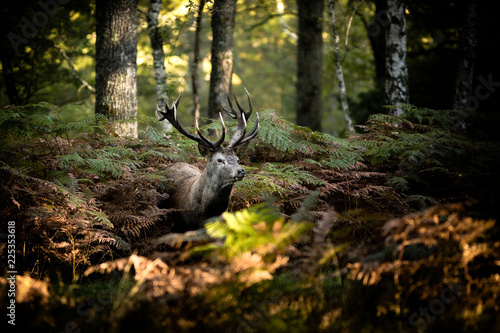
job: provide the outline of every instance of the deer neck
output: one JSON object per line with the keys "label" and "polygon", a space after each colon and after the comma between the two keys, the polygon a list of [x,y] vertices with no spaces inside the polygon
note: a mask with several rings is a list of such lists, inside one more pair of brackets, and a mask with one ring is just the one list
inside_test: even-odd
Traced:
{"label": "deer neck", "polygon": [[209,164],[207,166],[200,176],[195,184],[194,184],[191,198],[193,203],[202,207],[202,211],[206,213],[207,217],[219,215],[226,210],[228,206],[233,185],[233,183],[223,184],[220,177],[212,172]]}

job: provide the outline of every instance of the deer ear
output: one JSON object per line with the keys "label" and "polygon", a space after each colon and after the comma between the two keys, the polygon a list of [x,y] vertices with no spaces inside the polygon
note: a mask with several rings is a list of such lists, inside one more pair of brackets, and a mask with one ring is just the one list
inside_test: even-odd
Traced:
{"label": "deer ear", "polygon": [[209,157],[211,152],[210,148],[207,147],[203,145],[199,144],[198,145],[198,149],[201,155],[201,156],[205,157]]}

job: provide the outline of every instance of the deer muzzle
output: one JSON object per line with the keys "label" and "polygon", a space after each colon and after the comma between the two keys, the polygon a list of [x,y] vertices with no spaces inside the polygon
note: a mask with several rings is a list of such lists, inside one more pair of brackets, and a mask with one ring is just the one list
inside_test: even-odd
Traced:
{"label": "deer muzzle", "polygon": [[233,178],[235,178],[235,181],[240,181],[245,177],[246,173],[246,171],[242,168],[241,168],[237,171],[237,175]]}

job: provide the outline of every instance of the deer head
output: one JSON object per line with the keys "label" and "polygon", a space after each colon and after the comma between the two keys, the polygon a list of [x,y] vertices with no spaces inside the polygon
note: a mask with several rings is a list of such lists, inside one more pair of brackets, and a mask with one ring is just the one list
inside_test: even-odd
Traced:
{"label": "deer head", "polygon": [[259,131],[259,117],[258,112],[256,121],[252,129],[247,133],[247,121],[250,117],[252,112],[252,105],[250,96],[247,90],[245,89],[248,98],[249,110],[245,111],[239,103],[235,94],[234,99],[238,108],[234,107],[228,94],[229,109],[222,107],[230,117],[238,121],[237,128],[227,146],[222,148],[226,134],[226,128],[221,112],[219,115],[222,125],[222,134],[218,141],[212,142],[203,135],[199,128],[197,118],[195,123],[198,136],[189,133],[180,123],[178,119],[177,110],[182,94],[182,92],[170,108],[166,102],[165,105],[166,112],[162,112],[158,107],[157,112],[162,115],[157,118],[161,121],[167,119],[181,134],[198,143],[198,149],[201,155],[208,158],[208,166],[214,172],[220,175],[221,180],[227,180],[228,183],[231,180],[240,180],[245,176],[245,171],[239,165],[235,152],[241,147],[245,145],[251,140],[256,137]]}

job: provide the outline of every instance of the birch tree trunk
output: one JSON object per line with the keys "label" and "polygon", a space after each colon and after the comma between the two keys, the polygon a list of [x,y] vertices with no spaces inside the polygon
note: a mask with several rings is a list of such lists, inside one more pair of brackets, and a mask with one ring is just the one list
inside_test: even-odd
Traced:
{"label": "birch tree trunk", "polygon": [[[148,12],[146,16],[147,18],[148,30],[153,56],[153,62],[155,82],[155,89],[158,108],[162,111],[165,111],[164,99],[168,98],[167,94],[166,83],[167,77],[164,63],[165,59],[163,49],[163,40],[160,32],[158,19],[161,8],[161,0],[151,0]],[[172,125],[167,121],[162,121],[161,125],[164,131],[168,131],[172,129]]]}
{"label": "birch tree trunk", "polygon": [[[385,89],[386,103],[397,106],[403,104],[408,103],[409,99],[408,84],[408,71],[406,59],[407,55],[406,32],[405,5],[401,0],[387,0],[388,7],[387,11],[389,22],[386,32],[386,69]],[[396,108],[395,115],[401,115],[404,111],[400,108]]]}
{"label": "birch tree trunk", "polygon": [[315,131],[321,131],[322,113],[322,77],[323,55],[323,40],[322,34],[324,0],[297,0],[299,20],[298,25],[297,65],[296,102],[296,121],[298,125],[306,126]]}
{"label": "birch tree trunk", "polygon": [[200,0],[199,2],[196,19],[194,47],[193,53],[193,57],[191,69],[191,79],[193,95],[194,108],[193,112],[195,121],[200,117],[200,101],[198,87],[198,75],[200,55],[200,37],[203,11],[205,6],[206,0]]}
{"label": "birch tree trunk", "polygon": [[477,43],[477,32],[476,27],[477,19],[476,4],[474,0],[473,0],[466,5],[465,22],[462,30],[461,51],[461,57],[458,71],[455,83],[455,92],[453,108],[457,110],[464,109],[468,107],[471,107],[469,99],[473,96],[473,77],[475,57],[475,50]]}
{"label": "birch tree trunk", "polygon": [[96,80],[95,87],[96,93],[95,112],[106,116],[114,124],[116,133],[121,136],[137,138],[137,121],[123,121],[137,116],[137,0],[118,0],[114,1],[96,0]]}
{"label": "birch tree trunk", "polygon": [[227,93],[229,93],[233,66],[233,39],[236,8],[236,1],[232,0],[214,0],[212,20],[211,26],[213,35],[211,53],[211,62],[212,66],[210,80],[210,87],[208,111],[208,117],[213,119],[218,117],[218,114],[221,110],[220,105],[225,102]]}
{"label": "birch tree trunk", "polygon": [[355,132],[353,123],[351,117],[350,118],[349,105],[347,99],[346,87],[342,69],[341,61],[340,38],[337,27],[336,22],[334,8],[334,0],[328,0],[328,4],[333,35],[334,39],[334,64],[339,86],[339,91],[342,109],[344,114],[345,121],[349,132],[354,133]]}

